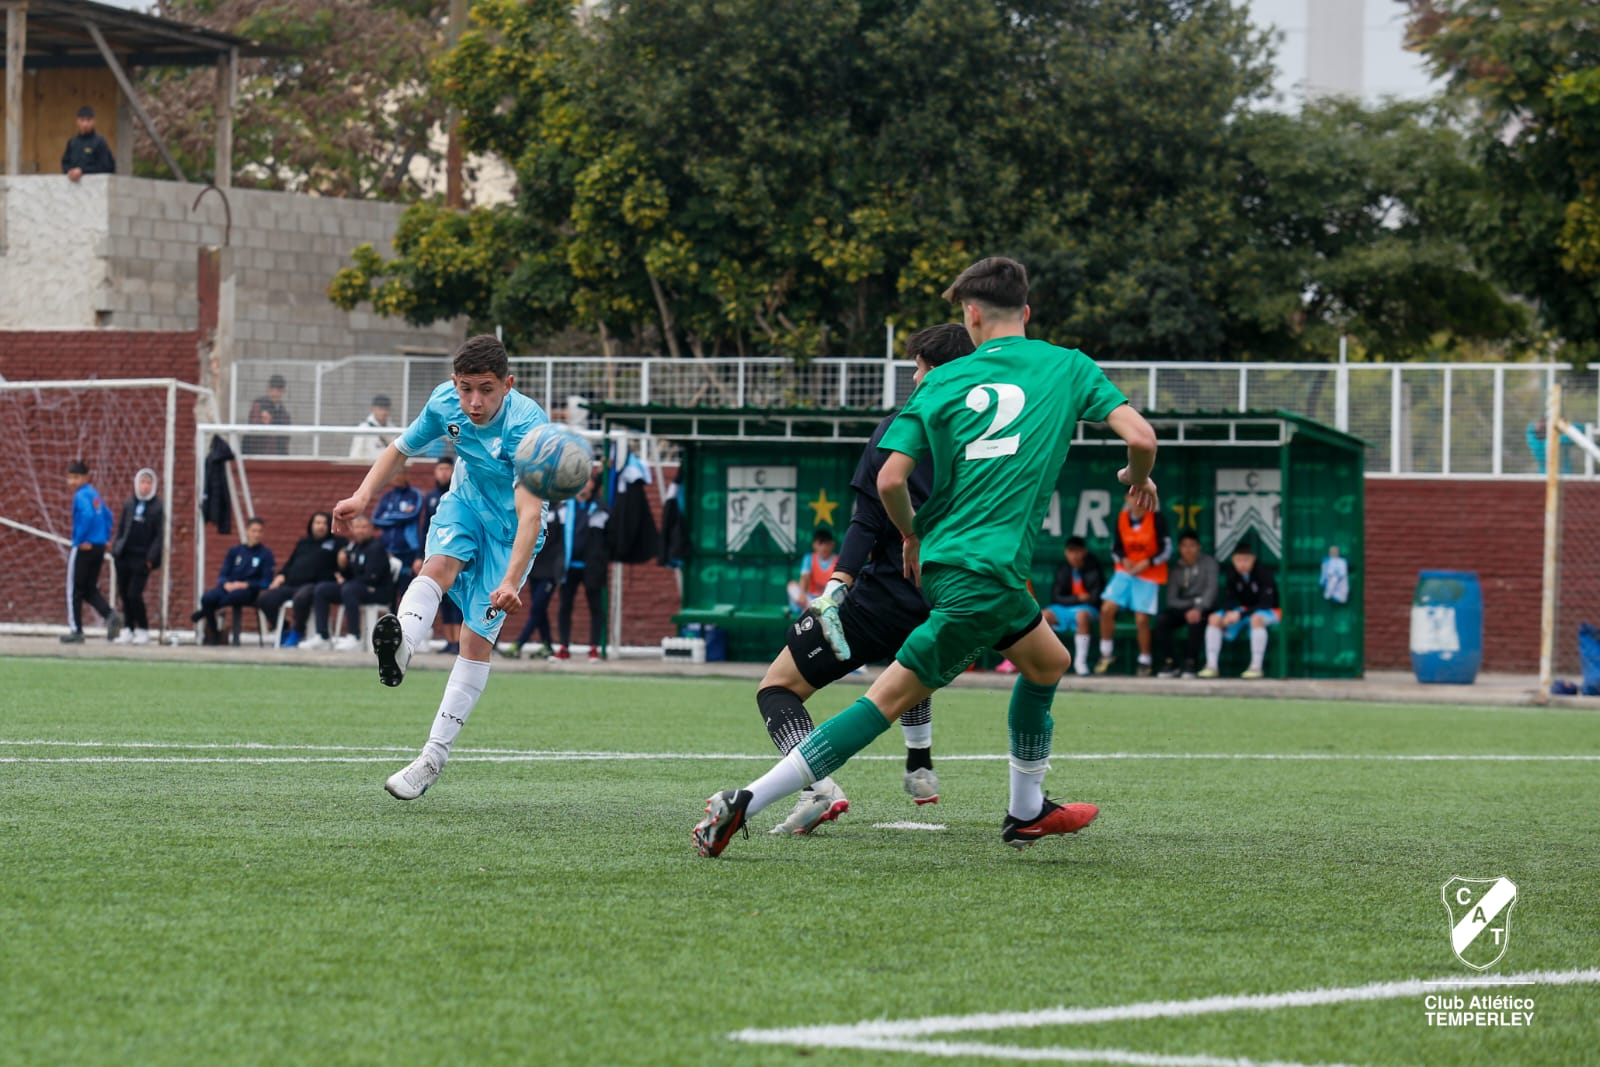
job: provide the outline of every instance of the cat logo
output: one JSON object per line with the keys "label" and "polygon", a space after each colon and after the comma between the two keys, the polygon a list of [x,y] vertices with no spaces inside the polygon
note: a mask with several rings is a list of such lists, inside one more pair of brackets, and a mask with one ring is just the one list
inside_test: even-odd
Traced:
{"label": "cat logo", "polygon": [[452,422],[447,425],[447,435],[454,441],[460,438],[461,428],[459,424]]}

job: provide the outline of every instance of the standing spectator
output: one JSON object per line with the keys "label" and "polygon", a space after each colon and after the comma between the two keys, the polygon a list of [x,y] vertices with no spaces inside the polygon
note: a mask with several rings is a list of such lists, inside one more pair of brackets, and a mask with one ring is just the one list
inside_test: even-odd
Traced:
{"label": "standing spectator", "polygon": [[1065,562],[1058,566],[1052,587],[1051,602],[1044,614],[1046,621],[1058,635],[1063,636],[1070,631],[1074,636],[1074,671],[1081,676],[1090,674],[1088,659],[1093,624],[1100,619],[1099,603],[1106,584],[1101,563],[1088,549],[1083,537],[1073,536],[1067,540],[1064,550]]}
{"label": "standing spectator", "polygon": [[121,630],[122,616],[112,609],[98,589],[98,582],[112,528],[112,511],[88,480],[89,468],[82,460],[73,462],[68,466],[67,482],[73,493],[72,547],[69,553],[68,574],[69,632],[61,637],[62,643],[80,643],[84,641],[82,625],[82,606],[87,601],[106,622],[108,639],[115,640]]}
{"label": "standing spectator", "polygon": [[1274,575],[1266,565],[1258,562],[1255,544],[1248,538],[1242,538],[1233,549],[1231,557],[1232,567],[1227,575],[1223,601],[1227,609],[1211,614],[1205,636],[1207,666],[1198,674],[1202,679],[1219,677],[1220,654],[1224,641],[1233,641],[1248,627],[1250,636],[1251,664],[1240,676],[1245,679],[1261,679],[1264,675],[1264,659],[1269,640],[1269,630],[1278,625],[1281,615]]}
{"label": "standing spectator", "polygon": [[790,611],[797,617],[804,614],[808,604],[822,595],[833,572],[837,559],[837,550],[834,535],[828,527],[819,527],[814,532],[811,552],[802,558],[799,568],[799,580],[788,583],[787,590]]}
{"label": "standing spectator", "polygon": [[[275,374],[270,377],[266,394],[257,398],[252,404],[247,421],[253,425],[287,425],[292,423],[292,417],[283,403],[287,383],[282,375]],[[242,449],[245,454],[268,455],[285,455],[290,450],[287,436],[276,435],[248,434],[243,441]]]}
{"label": "standing spectator", "polygon": [[256,601],[257,610],[262,613],[269,627],[277,627],[277,614],[286,602],[292,603],[292,613],[286,623],[280,647],[292,648],[298,645],[302,632],[309,633],[313,600],[318,583],[336,581],[341,540],[332,534],[332,518],[329,512],[317,511],[308,519],[305,536],[298,541],[282,569]]}
{"label": "standing spectator", "polygon": [[[426,547],[428,529],[444,495],[450,490],[455,472],[455,461],[452,455],[444,455],[436,461],[434,471],[435,485],[425,496],[422,515],[419,521],[419,543]],[[445,642],[442,653],[450,655],[460,655],[460,629],[463,619],[461,609],[451,597],[443,597],[440,603],[437,620],[444,634]],[[412,577],[420,573],[424,560],[421,556],[412,565]]]}
{"label": "standing spectator", "polygon": [[327,646],[329,634],[329,612],[332,604],[336,599],[342,604],[346,632],[333,642],[334,651],[353,651],[363,647],[360,632],[360,609],[363,604],[390,604],[393,600],[394,579],[389,556],[375,535],[375,527],[366,515],[356,515],[351,521],[352,541],[338,552],[338,570],[344,580],[340,582],[324,581],[317,586],[314,595],[314,608],[317,633],[301,642],[301,648],[316,650]]}
{"label": "standing spectator", "polygon": [[264,524],[260,518],[252,517],[247,520],[244,543],[230,547],[219,570],[217,583],[202,595],[200,606],[191,616],[192,623],[204,620],[204,643],[208,645],[224,644],[225,640],[219,630],[215,615],[219,608],[254,604],[259,594],[271,584],[275,568],[274,554],[261,541]]}
{"label": "standing spectator", "polygon": [[564,518],[565,506],[559,505],[550,510],[545,525],[546,536],[543,548],[536,554],[528,578],[529,597],[527,613],[517,640],[499,651],[508,658],[518,658],[537,627],[542,646],[532,654],[538,658],[549,658],[555,655],[552,639],[548,608],[555,591],[562,586],[566,575],[566,545]]}
{"label": "standing spectator", "polygon": [[556,660],[569,660],[571,620],[578,589],[582,586],[589,612],[589,661],[599,661],[604,621],[601,601],[609,558],[606,544],[605,529],[610,513],[604,505],[595,500],[596,483],[592,480],[575,498],[562,504],[563,540],[566,547],[566,574],[561,585],[558,615],[560,646],[555,655]]}
{"label": "standing spectator", "polygon": [[135,473],[134,493],[125,504],[119,517],[112,548],[118,594],[127,628],[117,638],[118,643],[149,644],[149,621],[143,594],[149,575],[161,566],[163,549],[164,509],[157,492],[158,481],[154,469],[144,468]]}
{"label": "standing spectator", "polygon": [[94,110],[86,105],[79,108],[76,117],[77,134],[68,140],[61,162],[62,172],[72,181],[76,183],[86,174],[115,174],[115,161],[111,148],[103,136],[96,132]]}
{"label": "standing spectator", "polygon": [[394,591],[396,599],[402,596],[420,562],[422,542],[419,537],[419,527],[424,504],[422,492],[411,485],[405,466],[396,469],[388,490],[380,497],[371,522],[379,531],[384,548],[390,556],[400,561],[401,569]]}
{"label": "standing spectator", "polygon": [[[1192,530],[1184,530],[1179,537],[1179,560],[1171,569],[1166,590],[1165,607],[1155,621],[1155,653],[1161,677],[1195,678],[1209,616],[1217,608],[1219,591],[1219,567],[1215,560],[1202,552],[1198,534]],[[1174,661],[1172,653],[1174,630],[1186,626],[1185,654],[1181,667]]]}
{"label": "standing spectator", "polygon": [[1119,513],[1112,549],[1116,572],[1107,589],[1102,605],[1100,656],[1094,673],[1104,673],[1111,668],[1114,646],[1114,628],[1118,607],[1135,611],[1138,648],[1137,675],[1146,676],[1153,674],[1151,619],[1160,606],[1161,587],[1167,581],[1167,563],[1173,549],[1164,518],[1159,512],[1151,513],[1132,501]]}
{"label": "standing spectator", "polygon": [[390,422],[391,400],[386,394],[377,394],[372,398],[369,412],[358,426],[363,429],[388,431],[381,433],[356,434],[352,439],[349,457],[370,460],[381,454],[386,446],[398,436]]}

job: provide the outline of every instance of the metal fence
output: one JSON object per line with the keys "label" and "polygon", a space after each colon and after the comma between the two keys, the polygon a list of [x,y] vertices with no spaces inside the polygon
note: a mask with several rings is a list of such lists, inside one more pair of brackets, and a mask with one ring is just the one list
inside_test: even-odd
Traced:
{"label": "metal fence", "polygon": [[[1107,362],[1101,367],[1141,410],[1184,414],[1284,410],[1345,430],[1369,443],[1365,468],[1370,475],[1537,476],[1541,451],[1534,446],[1550,384],[1564,386],[1567,418],[1589,429],[1600,423],[1600,370],[1577,371],[1562,363],[1287,364],[1283,363]],[[805,408],[883,411],[900,404],[912,390],[912,364],[882,359],[819,359],[802,366],[786,359],[547,358],[513,359],[517,387],[576,425],[586,424],[588,404],[598,402],[708,408]],[[391,397],[391,421],[402,427],[421,409],[432,389],[449,376],[444,356],[356,356],[336,361],[246,361],[235,366],[228,421],[247,422],[254,397],[264,394],[274,374],[285,379],[284,405],[298,424],[353,427],[367,415],[374,394]],[[325,435],[292,439],[289,454],[304,457],[346,455],[350,437]],[[1583,456],[1576,472],[1594,476],[1593,461]]]}

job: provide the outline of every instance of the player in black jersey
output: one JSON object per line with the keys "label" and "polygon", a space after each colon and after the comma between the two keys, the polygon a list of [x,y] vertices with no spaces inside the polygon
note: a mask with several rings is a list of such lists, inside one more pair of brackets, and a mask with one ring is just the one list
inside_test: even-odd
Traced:
{"label": "player in black jersey", "polygon": [[[879,422],[862,454],[850,485],[856,492],[854,511],[828,587],[788,629],[786,647],[770,665],[757,693],[757,703],[774,744],[786,755],[814,729],[804,703],[816,691],[869,663],[892,659],[910,633],[927,619],[930,609],[915,585],[903,575],[902,537],[883,509],[876,483],[885,455],[877,445],[895,416],[891,414]],[[931,701],[927,699],[900,718],[907,749],[904,787],[918,805],[938,801],[938,780],[931,763]],[[848,811],[849,801],[830,776],[803,790],[792,814],[770,832],[804,834]],[[932,368],[973,352],[973,344],[964,326],[956,323],[923,329],[908,339],[908,354],[917,360],[917,382]],[[930,493],[933,476],[931,457],[918,463],[908,482],[914,507],[920,507]]]}

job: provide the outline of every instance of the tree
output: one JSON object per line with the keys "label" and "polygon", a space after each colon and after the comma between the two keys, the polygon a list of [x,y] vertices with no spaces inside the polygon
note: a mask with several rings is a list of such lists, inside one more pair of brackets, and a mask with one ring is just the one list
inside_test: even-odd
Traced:
{"label": "tree", "polygon": [[[283,56],[241,60],[234,126],[234,166],[237,185],[355,198],[416,199],[442,156],[437,136],[446,108],[428,85],[428,63],[444,46],[443,19],[448,0],[162,0],[159,15],[279,46]],[[143,76],[152,118],[178,160],[191,174],[212,174],[212,146],[216,117],[216,71],[209,68],[178,71],[156,68]],[[153,145],[141,138],[136,156],[148,169],[158,165]]]}
{"label": "tree", "polygon": [[1498,281],[1535,304],[1540,323],[1585,361],[1600,353],[1600,16],[1593,4],[1569,0],[1413,0],[1410,32],[1412,46],[1426,56],[1435,73],[1446,78],[1450,93],[1474,110],[1471,147],[1487,178],[1485,193],[1470,218],[1471,241]]}

